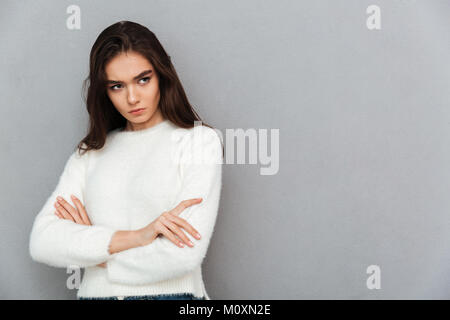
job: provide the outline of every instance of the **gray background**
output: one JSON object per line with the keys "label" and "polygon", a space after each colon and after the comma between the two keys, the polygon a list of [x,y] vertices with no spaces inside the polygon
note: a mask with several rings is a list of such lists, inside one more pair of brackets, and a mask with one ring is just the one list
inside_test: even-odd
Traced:
{"label": "gray background", "polygon": [[[120,20],[131,20],[145,25],[156,34],[172,59],[190,100],[203,119],[224,132],[226,128],[280,128],[280,170],[275,176],[259,175],[260,164],[224,164],[224,185],[217,224],[203,269],[206,288],[212,299],[450,299],[450,235],[449,231],[450,149],[447,144],[450,131],[450,64],[450,1],[384,1],[380,0],[312,1],[116,1],[1,1],[0,22],[1,171],[0,276],[0,299],[74,299],[76,292],[66,288],[67,271],[32,262],[28,254],[28,242],[33,220],[54,188],[70,153],[86,132],[88,119],[81,95],[81,82],[87,76],[89,50],[101,30]],[[381,30],[368,31],[366,9],[371,3],[381,7]],[[75,3],[81,7],[81,30],[68,30],[66,7]],[[381,267],[381,290],[368,290],[366,268],[373,263]]]}

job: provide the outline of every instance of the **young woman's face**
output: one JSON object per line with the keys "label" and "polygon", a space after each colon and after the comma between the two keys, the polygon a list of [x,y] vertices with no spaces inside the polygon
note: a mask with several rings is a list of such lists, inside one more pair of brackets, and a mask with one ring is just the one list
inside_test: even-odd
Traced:
{"label": "young woman's face", "polygon": [[[163,118],[158,105],[160,98],[160,94],[158,78],[152,65],[145,57],[138,53],[133,51],[119,54],[106,64],[105,69],[107,84],[107,94],[113,104],[120,114],[127,119],[127,130],[141,130],[152,126],[162,121]],[[143,108],[143,111],[136,113],[131,113],[131,110]]]}

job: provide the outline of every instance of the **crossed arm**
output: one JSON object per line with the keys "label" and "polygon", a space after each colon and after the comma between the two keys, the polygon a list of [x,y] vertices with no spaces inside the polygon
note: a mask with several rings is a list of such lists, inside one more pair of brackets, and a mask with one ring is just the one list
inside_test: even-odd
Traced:
{"label": "crossed arm", "polygon": [[[113,235],[107,251],[111,254],[117,253],[132,248],[149,244],[154,241],[159,234],[167,236],[175,244],[184,247],[183,241],[177,239],[179,236],[187,245],[192,247],[193,243],[189,239],[177,225],[181,226],[198,240],[201,236],[187,221],[177,216],[184,210],[192,205],[199,204],[202,200],[201,198],[198,199],[189,199],[181,202],[173,209],[162,214],[150,224],[141,229],[128,231],[124,230],[116,231]],[[69,220],[77,224],[91,226],[92,224],[84,206],[79,199],[72,195],[70,195],[75,207],[69,204],[66,200],[59,196],[54,204],[56,209],[55,214],[58,218]],[[106,268],[106,261],[96,266]]]}
{"label": "crossed arm", "polygon": [[[213,154],[216,161],[209,163],[191,164],[182,164],[183,185],[175,203],[194,198],[203,198],[201,203],[184,209],[179,215],[198,231],[203,238],[199,241],[195,241],[195,246],[182,248],[173,244],[167,237],[157,237],[150,243],[143,245],[139,233],[134,231],[118,230],[103,226],[89,224],[88,212],[84,216],[80,210],[83,200],[85,160],[75,153],[70,157],[55,190],[49,198],[35,220],[30,239],[30,254],[34,260],[56,267],[65,267],[72,265],[87,267],[99,265],[107,268],[108,276],[111,281],[127,284],[141,284],[155,282],[179,276],[191,270],[201,263],[206,253],[214,227],[218,208],[221,188],[222,158],[222,151],[220,139],[214,131],[215,136],[208,140],[206,148]],[[69,199],[71,194],[75,196],[73,209],[77,209],[79,222],[65,218],[61,211],[59,218],[54,212],[53,204],[58,195],[65,199]]]}

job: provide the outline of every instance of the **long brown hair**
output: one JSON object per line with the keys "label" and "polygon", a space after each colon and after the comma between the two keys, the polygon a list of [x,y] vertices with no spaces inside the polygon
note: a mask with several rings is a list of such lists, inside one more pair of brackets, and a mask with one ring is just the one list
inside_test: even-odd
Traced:
{"label": "long brown hair", "polygon": [[140,53],[152,64],[159,80],[160,100],[158,105],[164,118],[182,128],[194,128],[194,121],[202,121],[202,125],[211,126],[203,122],[190,104],[170,58],[153,32],[147,28],[137,23],[129,21],[120,21],[108,27],[100,33],[93,46],[90,53],[89,76],[83,81],[83,92],[85,93],[87,87],[87,98],[83,96],[89,116],[89,126],[88,133],[77,146],[78,150],[86,152],[92,149],[101,149],[105,144],[107,135],[110,131],[126,127],[126,120],[116,109],[109,98],[106,91],[106,82],[105,65],[114,57],[122,52],[133,51]]}

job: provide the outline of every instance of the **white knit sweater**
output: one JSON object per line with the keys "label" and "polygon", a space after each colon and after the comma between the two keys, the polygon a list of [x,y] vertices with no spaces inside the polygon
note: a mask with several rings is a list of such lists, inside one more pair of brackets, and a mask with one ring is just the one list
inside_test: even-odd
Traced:
{"label": "white knit sweater", "polygon": [[[55,189],[35,219],[30,237],[29,250],[33,260],[57,267],[78,266],[86,270],[76,297],[134,296],[179,293],[192,293],[197,297],[210,298],[206,292],[202,277],[201,265],[207,251],[217,217],[222,181],[222,139],[214,130],[203,125],[188,129],[180,128],[167,119],[153,127],[136,131],[122,131],[117,129],[109,133],[104,147],[99,150],[91,150],[81,156],[76,150],[70,157]],[[179,216],[187,220],[202,235],[199,241],[182,229],[195,246],[180,248],[164,236],[156,238],[152,243],[109,255],[108,248],[113,233],[118,230],[135,230],[146,226],[165,211],[172,209],[183,200],[202,197],[203,201],[184,210]],[[68,220],[60,219],[55,215],[54,203],[58,194],[75,207],[70,197],[71,193],[79,198],[84,205],[93,226],[80,225]],[[95,266],[107,260],[107,269]]]}

